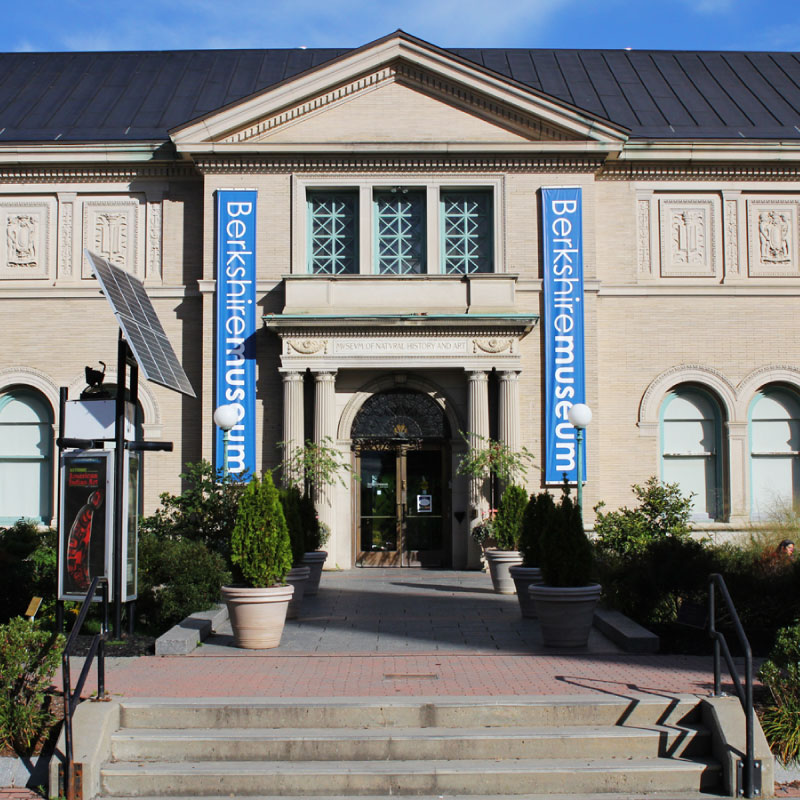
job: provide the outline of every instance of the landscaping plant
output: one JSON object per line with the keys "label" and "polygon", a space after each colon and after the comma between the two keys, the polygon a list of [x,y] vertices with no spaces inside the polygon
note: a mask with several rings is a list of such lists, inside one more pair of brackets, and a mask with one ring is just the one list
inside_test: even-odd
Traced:
{"label": "landscaping plant", "polygon": [[301,507],[301,495],[297,486],[290,486],[279,491],[280,500],[289,533],[292,555],[292,565],[296,567],[302,563],[306,548],[306,538]]}
{"label": "landscaping plant", "polygon": [[593,547],[584,530],[580,509],[573,502],[565,486],[561,500],[541,530],[540,537],[541,569],[544,582],[547,586],[564,587],[576,587],[587,586],[592,583],[593,573]]}
{"label": "landscaping plant", "polygon": [[0,748],[11,747],[21,755],[30,755],[38,742],[46,735],[56,720],[51,708],[49,690],[54,674],[60,663],[65,637],[45,631],[39,623],[19,616],[0,626]]}
{"label": "landscaping plant", "polygon": [[289,533],[278,492],[274,485],[271,473],[266,472],[260,480],[256,475],[245,488],[240,499],[237,517],[231,538],[231,558],[237,579],[254,588],[264,588],[283,584],[286,576],[292,566],[292,550]]}
{"label": "landscaping plant", "polygon": [[548,492],[542,492],[536,495],[531,495],[523,514],[522,525],[519,548],[523,558],[523,566],[528,568],[539,567],[542,559],[542,531],[553,524],[554,518],[557,512],[553,496]]}
{"label": "landscaping plant", "polygon": [[772,750],[778,754],[784,764],[797,763],[800,759],[800,623],[780,630],[768,660],[763,664],[759,672],[759,676],[765,686],[769,689],[771,700],[761,712],[761,722],[763,730]]}
{"label": "landscaping plant", "polygon": [[504,490],[494,522],[494,535],[495,543],[498,549],[509,551],[517,550],[521,533],[523,516],[527,503],[527,494],[521,486],[511,484]]}

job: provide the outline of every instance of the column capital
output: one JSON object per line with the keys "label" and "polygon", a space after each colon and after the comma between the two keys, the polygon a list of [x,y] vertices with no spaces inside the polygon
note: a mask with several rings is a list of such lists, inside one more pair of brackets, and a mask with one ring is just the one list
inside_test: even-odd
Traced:
{"label": "column capital", "polygon": [[498,373],[500,381],[504,381],[509,382],[518,380],[520,376],[520,371],[514,370],[505,370]]}
{"label": "column capital", "polygon": [[481,370],[467,370],[467,376],[469,381],[474,382],[488,382],[488,372]]}
{"label": "column capital", "polygon": [[282,375],[282,379],[284,383],[288,383],[296,381],[302,381],[305,374],[301,371],[284,371]]}
{"label": "column capital", "polygon": [[312,370],[312,373],[316,382],[334,382],[336,378],[337,374],[337,370],[324,369],[326,370]]}

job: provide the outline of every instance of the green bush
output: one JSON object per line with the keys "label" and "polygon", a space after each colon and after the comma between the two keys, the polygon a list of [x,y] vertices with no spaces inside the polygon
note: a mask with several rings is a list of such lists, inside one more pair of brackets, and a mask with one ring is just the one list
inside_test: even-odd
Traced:
{"label": "green bush", "polygon": [[37,596],[42,597],[44,601],[39,613],[40,617],[51,617],[54,611],[57,586],[57,532],[51,528],[43,529],[33,520],[20,519],[13,526],[0,530],[0,622],[24,613],[32,597]]}
{"label": "green bush", "polygon": [[249,586],[260,588],[283,584],[286,576],[292,565],[292,553],[288,530],[277,490],[274,485],[271,474],[267,472],[260,481],[257,476],[247,485],[240,500],[237,516],[231,539],[231,559],[239,577]]}
{"label": "green bush", "polygon": [[800,623],[781,629],[778,633],[775,644],[768,659],[761,668],[759,676],[771,694],[771,702],[762,710],[761,717],[762,728],[773,751],[777,753],[784,763],[798,762],[800,758]]}
{"label": "green bush", "polygon": [[524,510],[519,546],[523,559],[523,567],[539,567],[542,561],[541,546],[541,533],[547,527],[553,524],[556,513],[556,507],[552,495],[548,492],[542,492],[537,495],[532,494]]}
{"label": "green bush", "polygon": [[153,633],[160,634],[194,612],[206,610],[220,601],[220,587],[230,582],[231,576],[221,555],[209,549],[203,542],[184,539],[162,539],[150,533],[140,538],[139,549],[139,592],[137,604],[137,612],[145,627]]}
{"label": "green bush", "polygon": [[584,530],[580,509],[572,501],[566,490],[546,525],[542,528],[540,536],[541,567],[543,579],[546,585],[561,587],[573,587],[590,585],[593,577],[593,547]]}
{"label": "green bush", "polygon": [[43,630],[39,623],[30,621],[21,617],[16,617],[0,627],[0,747],[11,747],[22,755],[29,755],[55,722],[55,717],[50,708],[48,690],[55,672],[60,663],[65,637]]}
{"label": "green bush", "polygon": [[223,474],[206,461],[186,464],[186,471],[180,475],[186,487],[179,496],[164,492],[160,496],[162,507],[151,516],[141,519],[139,527],[141,536],[152,534],[162,540],[186,539],[201,542],[210,549],[221,554],[227,561],[230,556],[230,537],[235,521],[239,500],[245,485],[244,478]]}
{"label": "green bush", "polygon": [[503,493],[495,519],[494,534],[496,544],[499,549],[509,551],[516,550],[521,535],[522,521],[527,501],[527,495],[524,489],[518,485],[510,484]]}
{"label": "green bush", "polygon": [[299,489],[294,485],[279,491],[280,500],[289,533],[292,555],[292,563],[295,567],[301,564],[306,551],[305,542],[306,538],[301,510],[301,497]]}
{"label": "green bush", "polygon": [[634,484],[632,490],[638,501],[638,506],[632,509],[626,507],[607,513],[602,512],[603,502],[595,506],[596,520],[594,528],[597,547],[602,552],[609,552],[624,556],[636,553],[644,553],[651,541],[672,538],[684,540],[691,538],[691,528],[689,523],[693,496],[685,497],[681,494],[679,484],[663,484],[655,477],[650,477],[643,486]]}
{"label": "green bush", "polygon": [[321,549],[327,541],[329,535],[329,531],[319,520],[313,499],[308,493],[304,493],[301,497],[300,502],[300,512],[305,538],[305,552],[312,552]]}

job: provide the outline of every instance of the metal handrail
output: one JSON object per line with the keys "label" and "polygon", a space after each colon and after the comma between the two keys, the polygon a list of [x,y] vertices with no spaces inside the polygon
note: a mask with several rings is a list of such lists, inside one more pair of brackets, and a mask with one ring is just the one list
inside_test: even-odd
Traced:
{"label": "metal handrail", "polygon": [[[62,655],[62,686],[64,706],[65,756],[64,773],[64,789],[67,800],[80,800],[76,797],[72,718],[80,700],[81,692],[88,676],[93,658],[97,655],[98,700],[105,700],[104,645],[107,636],[109,616],[108,603],[108,579],[97,575],[92,581],[75,622],[67,640]],[[101,631],[93,637],[88,653],[73,691],[71,687],[70,656],[98,588],[100,587],[102,607],[102,622]]]}
{"label": "metal handrail", "polygon": [[[756,788],[760,789],[760,774],[757,788],[756,773],[757,765],[754,752],[754,727],[752,650],[729,593],[722,575],[716,573],[709,575],[709,633],[714,642],[714,696],[722,696],[720,652],[724,656],[729,673],[733,681],[734,688],[744,711],[746,732],[745,753],[740,793],[749,798],[753,798]],[[735,631],[744,652],[745,679],[743,685],[733,660],[724,634],[716,629],[716,588],[720,591],[729,612]]]}

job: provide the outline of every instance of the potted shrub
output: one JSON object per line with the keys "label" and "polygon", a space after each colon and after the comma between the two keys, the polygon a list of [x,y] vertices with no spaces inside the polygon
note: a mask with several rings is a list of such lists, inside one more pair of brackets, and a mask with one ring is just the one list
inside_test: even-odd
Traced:
{"label": "potted shrub", "polygon": [[306,596],[312,596],[317,594],[324,564],[328,554],[323,548],[329,537],[329,528],[319,520],[313,500],[309,493],[301,494],[299,510],[304,534],[304,553],[302,563],[309,568],[310,572],[305,591]]}
{"label": "potted shrub", "polygon": [[517,548],[522,526],[522,520],[527,501],[527,494],[522,487],[512,484],[504,491],[494,522],[494,532],[495,547],[486,549],[485,553],[494,590],[499,593],[510,594],[515,593],[515,585],[510,575],[510,567],[521,564],[523,559]]}
{"label": "potted shrub", "polygon": [[245,488],[240,499],[234,527],[231,536],[231,561],[240,584],[222,587],[223,598],[227,605],[236,647],[255,649],[273,648],[279,645],[293,588],[284,583],[292,563],[292,553],[288,529],[278,494],[270,473],[265,473],[260,481],[256,475]]}
{"label": "potted shrub", "polygon": [[309,566],[302,564],[305,552],[305,535],[301,510],[301,497],[299,489],[295,486],[290,486],[280,491],[280,498],[289,533],[292,555],[292,567],[286,577],[286,582],[295,588],[287,613],[287,619],[293,619],[298,618],[309,577],[310,571]]}
{"label": "potted shrub", "polygon": [[536,610],[527,588],[532,584],[542,584],[542,578],[540,566],[541,562],[541,531],[550,524],[556,508],[552,495],[548,492],[542,492],[537,495],[531,495],[524,511],[519,542],[519,548],[522,558],[522,564],[510,567],[510,574],[515,586],[522,616],[526,618],[536,618]]}
{"label": "potted shrub", "polygon": [[593,582],[593,547],[584,530],[580,509],[574,505],[566,488],[561,501],[540,531],[540,550],[543,584],[531,584],[528,589],[541,624],[542,634],[545,645],[555,647],[586,647],[601,589],[600,585]]}
{"label": "potted shrub", "polygon": [[311,569],[306,594],[316,594],[327,553],[320,549],[328,540],[331,531],[318,517],[316,505],[324,501],[326,491],[337,483],[347,486],[343,473],[354,474],[351,465],[345,461],[330,437],[324,437],[320,443],[308,439],[300,446],[290,450],[286,442],[279,442],[277,446],[283,448],[284,457],[280,465],[284,485],[297,487],[301,498],[300,514],[306,537],[305,552],[302,563]]}

